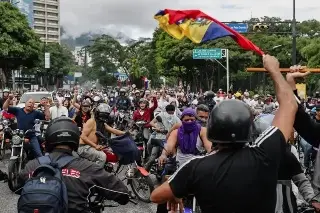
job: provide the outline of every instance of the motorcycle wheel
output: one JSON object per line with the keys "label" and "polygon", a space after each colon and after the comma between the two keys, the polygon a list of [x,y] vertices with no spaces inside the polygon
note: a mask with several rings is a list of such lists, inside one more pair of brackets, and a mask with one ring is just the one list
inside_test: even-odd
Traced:
{"label": "motorcycle wheel", "polygon": [[13,160],[9,160],[8,171],[8,183],[9,189],[13,192],[14,192],[18,189],[19,185],[18,180],[18,176],[20,172],[19,169],[20,161],[17,160],[19,159],[15,159]]}
{"label": "motorcycle wheel", "polygon": [[[154,189],[154,184],[150,176],[143,176],[140,172],[136,175],[137,177],[130,180],[129,185],[130,185],[133,192],[138,198],[140,200],[144,202],[149,203],[151,202],[150,199],[151,194]],[[149,195],[145,196],[141,195],[139,192],[141,188],[147,189],[150,193]]]}

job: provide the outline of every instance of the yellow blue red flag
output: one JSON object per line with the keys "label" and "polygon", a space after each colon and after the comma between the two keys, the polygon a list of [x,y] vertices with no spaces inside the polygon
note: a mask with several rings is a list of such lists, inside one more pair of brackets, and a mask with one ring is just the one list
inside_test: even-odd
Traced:
{"label": "yellow blue red flag", "polygon": [[177,39],[181,39],[186,36],[195,43],[202,43],[207,41],[229,36],[233,38],[237,42],[239,46],[246,50],[250,50],[262,55],[264,54],[262,50],[245,37],[231,28],[215,19],[202,12],[199,10],[174,10],[166,9],[158,12],[154,17],[159,23],[160,28],[161,28],[173,37]]}

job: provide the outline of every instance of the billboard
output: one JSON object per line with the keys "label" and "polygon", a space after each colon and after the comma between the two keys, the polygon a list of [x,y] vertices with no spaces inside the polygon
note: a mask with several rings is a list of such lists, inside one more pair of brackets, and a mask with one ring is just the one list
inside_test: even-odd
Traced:
{"label": "billboard", "polygon": [[33,14],[33,0],[12,0],[12,4],[16,6],[20,11],[20,12],[26,16],[30,27],[33,28],[34,19]]}

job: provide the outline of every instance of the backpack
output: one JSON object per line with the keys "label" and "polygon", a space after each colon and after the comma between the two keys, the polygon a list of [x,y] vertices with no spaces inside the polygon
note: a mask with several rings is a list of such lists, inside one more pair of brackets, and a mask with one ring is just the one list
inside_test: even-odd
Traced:
{"label": "backpack", "polygon": [[119,163],[122,165],[127,165],[139,160],[139,151],[136,144],[132,138],[126,134],[124,135],[113,138],[109,141],[109,144],[114,153],[119,157]]}
{"label": "backpack", "polygon": [[68,198],[67,189],[65,184],[62,179],[62,174],[61,169],[67,165],[73,160],[76,159],[72,156],[64,156],[53,163],[49,155],[38,158],[40,164],[34,172],[31,178],[27,180],[22,190],[21,195],[18,201],[18,213],[68,213]]}

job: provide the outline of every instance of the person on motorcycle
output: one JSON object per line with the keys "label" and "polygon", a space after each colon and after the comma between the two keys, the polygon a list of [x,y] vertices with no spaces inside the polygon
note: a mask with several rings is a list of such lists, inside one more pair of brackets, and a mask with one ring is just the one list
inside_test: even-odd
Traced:
{"label": "person on motorcycle", "polygon": [[112,107],[116,105],[116,99],[114,93],[112,92],[111,94],[110,92],[108,104]]}
{"label": "person on motorcycle", "polygon": [[[2,116],[3,118],[8,120],[13,121],[15,120],[15,115],[3,110],[2,112]],[[13,102],[11,101],[10,100],[9,107],[13,107]]]}
{"label": "person on motorcycle", "polygon": [[[23,130],[25,132],[28,130],[33,129],[35,122],[36,119],[43,120],[49,120],[50,118],[49,105],[45,106],[44,114],[38,110],[34,110],[35,101],[33,99],[29,99],[25,104],[25,108],[14,107],[10,107],[10,102],[13,98],[13,94],[9,94],[8,98],[4,104],[3,109],[9,113],[13,114],[16,116],[18,128],[19,130]],[[35,134],[31,134],[29,140],[30,138],[30,142],[34,156],[38,157],[42,156],[42,154],[38,140],[38,139]]]}
{"label": "person on motorcycle", "polygon": [[[62,178],[66,186],[68,193],[68,213],[90,213],[88,198],[93,190],[97,190],[98,194],[109,200],[113,200],[122,205],[129,203],[129,193],[127,188],[121,180],[114,175],[105,171],[104,168],[97,165],[83,158],[74,158],[69,164],[62,169]],[[54,161],[66,155],[70,155],[78,150],[80,134],[79,130],[69,117],[61,117],[52,121],[47,128],[45,136],[45,146],[50,158]],[[35,160],[29,161],[19,175],[22,184],[32,176],[33,171],[40,165],[36,158]],[[64,137],[60,137],[61,134],[68,135]]]}
{"label": "person on motorcycle", "polygon": [[179,164],[182,165],[189,160],[195,156],[196,156],[202,152],[204,148],[207,153],[210,153],[212,148],[212,143],[207,139],[206,134],[206,128],[202,127],[198,123],[196,119],[197,116],[195,111],[191,108],[186,108],[182,113],[181,119],[182,123],[180,127],[172,131],[167,139],[166,150],[163,150],[161,157],[159,159],[159,164],[162,165],[166,160],[168,155],[176,153],[176,159]]}
{"label": "person on motorcycle", "polygon": [[83,100],[80,106],[80,110],[76,113],[75,112],[73,121],[74,120],[78,127],[83,128],[84,123],[86,123],[91,117],[91,103],[89,101],[85,100]]}
{"label": "person on motorcycle", "polygon": [[212,91],[208,91],[206,92],[205,93],[204,104],[208,106],[210,111],[213,109],[216,104],[215,100],[214,102],[215,93]]}
{"label": "person on motorcycle", "polygon": [[45,106],[49,104],[47,103],[49,102],[47,97],[42,97],[40,101],[40,102],[37,107],[39,109],[37,110],[44,111]]}
{"label": "person on motorcycle", "polygon": [[98,131],[105,135],[107,138],[107,133],[111,133],[117,135],[123,135],[126,133],[113,128],[108,125],[110,118],[111,109],[109,105],[103,103],[98,106],[94,111],[94,116],[91,118],[84,124],[80,138],[80,143],[78,151],[79,156],[87,159],[98,164],[103,167],[106,162],[106,154],[102,151],[105,147],[99,145],[98,140],[96,133]]}
{"label": "person on motorcycle", "polygon": [[[207,123],[209,116],[209,110],[208,106],[204,105],[205,104],[200,104],[196,109],[196,115],[197,121],[202,127],[206,128]],[[167,138],[168,138],[172,131],[177,129],[181,127],[182,125],[182,123],[178,123],[174,125],[173,125],[171,129],[169,130],[167,134]]]}
{"label": "person on motorcycle", "polygon": [[143,121],[147,122],[143,131],[144,138],[147,140],[149,139],[150,133],[150,126],[149,122],[151,121],[151,117],[153,113],[158,106],[158,104],[156,96],[152,96],[154,105],[150,108],[148,106],[148,100],[141,98],[139,101],[139,109],[135,110],[133,114],[133,118],[132,118],[134,122],[139,121]]}
{"label": "person on motorcycle", "polygon": [[3,105],[4,103],[8,98],[10,91],[9,89],[5,88],[2,92],[2,98],[0,98],[0,108],[3,109]]}
{"label": "person on motorcycle", "polygon": [[63,103],[61,103],[56,99],[55,98],[54,103],[55,105],[49,108],[50,113],[50,117],[52,120],[58,117],[65,116],[69,117],[68,116],[68,109],[61,104]]}
{"label": "person on motorcycle", "polygon": [[118,97],[116,102],[116,106],[118,110],[122,110],[126,111],[129,110],[132,105],[131,102],[130,98],[126,96],[126,90],[123,88],[121,88],[119,92],[119,97]]}
{"label": "person on motorcycle", "polygon": [[170,210],[175,210],[178,205],[183,208],[182,198],[190,194],[194,195],[200,207],[202,212],[250,212],[269,213],[275,211],[276,197],[276,187],[278,176],[280,163],[286,148],[286,143],[291,136],[293,127],[295,113],[297,112],[297,104],[292,91],[280,72],[278,60],[274,57],[266,55],[263,58],[264,67],[270,74],[274,82],[276,92],[280,105],[271,126],[256,140],[254,146],[246,146],[251,140],[251,133],[253,121],[253,115],[248,105],[241,101],[237,100],[227,100],[223,101],[212,110],[208,121],[207,130],[208,139],[213,142],[214,148],[211,154],[201,158],[193,158],[183,165],[171,176],[167,182],[158,187],[152,192],[151,201],[157,203],[162,203],[169,201]]}
{"label": "person on motorcycle", "polygon": [[198,105],[196,109],[197,119],[201,126],[206,128],[208,119],[209,117],[209,113],[210,111],[208,106],[203,104],[199,105]]}
{"label": "person on motorcycle", "polygon": [[167,105],[165,108],[166,112],[162,112],[155,117],[150,123],[151,127],[155,128],[155,135],[149,139],[148,143],[147,144],[147,149],[150,157],[146,164],[144,166],[148,172],[148,170],[150,170],[151,165],[158,156],[160,149],[160,147],[154,147],[151,143],[152,138],[159,139],[165,141],[167,132],[176,124],[181,123],[180,119],[174,114],[175,112],[175,106],[173,105]]}

